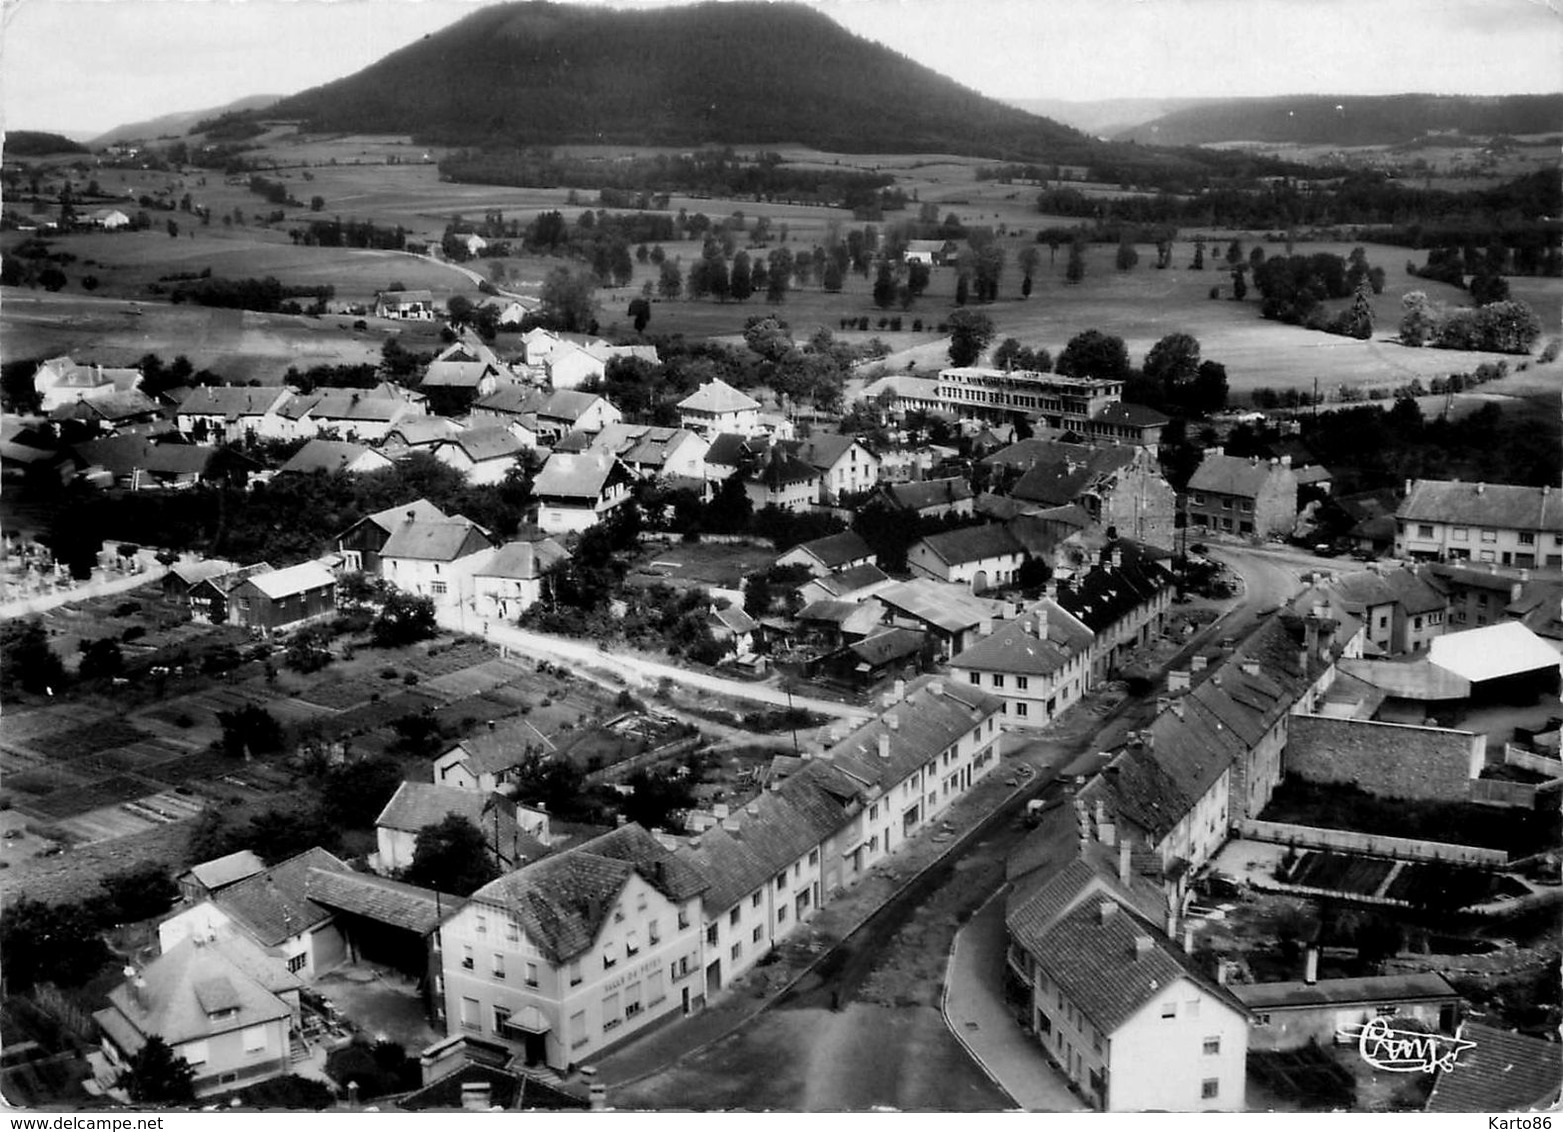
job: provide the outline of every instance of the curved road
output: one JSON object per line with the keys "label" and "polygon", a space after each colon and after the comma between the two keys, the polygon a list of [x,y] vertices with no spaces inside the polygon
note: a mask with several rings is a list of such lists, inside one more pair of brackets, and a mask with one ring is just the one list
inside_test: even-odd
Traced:
{"label": "curved road", "polygon": [[780,707],[795,707],[820,714],[852,721],[866,720],[871,713],[865,709],[832,701],[796,695],[772,685],[733,680],[625,654],[610,652],[593,644],[525,630],[508,623],[489,621],[473,627],[460,610],[441,611],[439,621],[443,627],[459,632],[480,633],[485,639],[529,657],[546,659],[573,667],[606,671],[636,687],[652,686],[664,679],[702,691]]}

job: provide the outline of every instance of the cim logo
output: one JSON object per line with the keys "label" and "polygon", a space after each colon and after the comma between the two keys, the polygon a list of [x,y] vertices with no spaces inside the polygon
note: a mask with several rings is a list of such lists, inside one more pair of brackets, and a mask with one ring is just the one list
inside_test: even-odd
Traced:
{"label": "cim logo", "polygon": [[1430,1072],[1437,1068],[1448,1070],[1455,1068],[1459,1054],[1467,1049],[1474,1048],[1476,1043],[1435,1033],[1428,1033],[1418,1030],[1397,1030],[1384,1018],[1376,1018],[1362,1026],[1358,1042],[1360,1055],[1366,1063],[1378,1070],[1397,1073]]}

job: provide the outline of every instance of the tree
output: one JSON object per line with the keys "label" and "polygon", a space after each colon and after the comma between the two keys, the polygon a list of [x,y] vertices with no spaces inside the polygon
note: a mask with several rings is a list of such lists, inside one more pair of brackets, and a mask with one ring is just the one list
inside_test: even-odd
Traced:
{"label": "tree", "polygon": [[1197,339],[1186,333],[1175,333],[1165,336],[1156,343],[1146,355],[1143,368],[1144,376],[1159,385],[1168,396],[1174,388],[1194,380],[1200,364],[1201,347]]}
{"label": "tree", "polygon": [[888,260],[880,258],[872,293],[875,304],[881,309],[887,309],[895,302],[896,292],[896,286],[893,272]]}
{"label": "tree", "polygon": [[747,252],[740,250],[733,258],[730,276],[730,292],[733,299],[739,302],[746,302],[753,292],[752,266]]}
{"label": "tree", "polygon": [[540,295],[542,316],[556,329],[567,332],[591,332],[597,320],[598,305],[596,299],[597,280],[595,274],[588,270],[559,266],[551,270],[545,278]]}
{"label": "tree", "polygon": [[627,314],[633,321],[633,325],[636,333],[643,333],[651,318],[651,303],[643,297],[638,297],[630,302]]}
{"label": "tree", "polygon": [[416,837],[413,859],[403,875],[408,882],[465,897],[498,876],[499,870],[491,858],[482,831],[462,814],[451,814],[438,823],[424,827]]}
{"label": "tree", "polygon": [[147,861],[104,877],[99,883],[103,893],[101,912],[103,922],[114,924],[132,923],[163,915],[179,897],[179,888],[167,869],[155,861]]}
{"label": "tree", "polygon": [[[309,206],[311,211],[318,212],[322,211],[325,206],[325,198],[320,195],[315,195],[311,197]],[[189,199],[187,195],[186,200]]]}
{"label": "tree", "polygon": [[1057,359],[1056,372],[1066,376],[1122,380],[1128,377],[1130,370],[1128,353],[1123,338],[1104,334],[1094,328],[1073,336]]}
{"label": "tree", "polygon": [[319,797],[326,817],[335,825],[348,828],[372,828],[377,816],[402,783],[403,777],[400,763],[388,756],[380,755],[356,759],[330,768],[321,785]]}
{"label": "tree", "polygon": [[176,1054],[161,1036],[151,1033],[139,1050],[130,1059],[127,1068],[120,1076],[116,1084],[127,1091],[132,1101],[144,1104],[187,1104],[195,1099],[194,1081],[195,1069],[183,1057]]}
{"label": "tree", "polygon": [[1139,257],[1137,250],[1131,241],[1126,237],[1119,242],[1115,260],[1117,269],[1121,272],[1125,272],[1131,269],[1138,263]]}
{"label": "tree", "polygon": [[1029,296],[1030,290],[1026,285],[1030,283],[1039,265],[1040,259],[1040,248],[1035,242],[1024,246],[1017,255],[1017,261],[1023,275],[1023,292]]}
{"label": "tree", "polygon": [[399,647],[432,637],[438,631],[434,603],[430,597],[407,594],[399,591],[388,596],[379,614],[371,626],[371,639],[377,647]]}
{"label": "tree", "polygon": [[683,274],[678,260],[663,259],[659,266],[659,276],[657,286],[658,294],[665,300],[676,300],[682,292],[683,286]]}
{"label": "tree", "polygon": [[1244,268],[1240,265],[1233,269],[1231,273],[1233,286],[1233,300],[1238,301],[1243,301],[1247,292],[1247,285]]}
{"label": "tree", "polygon": [[1067,262],[1065,277],[1068,283],[1078,283],[1082,280],[1085,273],[1085,268],[1083,256],[1083,243],[1079,240],[1073,240],[1070,245],[1069,257]]}
{"label": "tree", "polygon": [[[822,278],[822,288],[829,293],[838,293],[843,289],[845,272],[840,263],[833,259],[826,264]],[[878,302],[878,284],[876,283],[875,294]]]}
{"label": "tree", "polygon": [[[766,297],[768,302],[775,304],[784,301],[794,267],[794,261],[791,251],[784,247],[778,247],[770,252],[767,258],[769,267]],[[787,239],[784,234],[783,243]]]}
{"label": "tree", "polygon": [[1190,265],[1190,270],[1203,270],[1205,265],[1205,256],[1206,240],[1202,237],[1197,237],[1195,241],[1194,257]]}
{"label": "tree", "polygon": [[281,749],[284,737],[281,724],[263,708],[252,703],[231,711],[220,711],[215,714],[222,731],[221,744],[226,753],[237,758],[273,753]]}
{"label": "tree", "polygon": [[958,306],[964,307],[970,299],[970,277],[964,273],[958,275],[955,296],[955,301]]}
{"label": "tree", "polygon": [[1437,323],[1437,317],[1428,295],[1421,291],[1412,291],[1402,297],[1402,317],[1399,328],[1399,339],[1404,346],[1422,347],[1434,334]]}
{"label": "tree", "polygon": [[952,313],[949,320],[951,338],[948,355],[953,366],[967,366],[975,364],[994,336],[994,327],[992,321],[986,314],[962,309]]}
{"label": "tree", "polygon": [[1235,238],[1229,244],[1226,255],[1226,260],[1229,266],[1235,267],[1243,261],[1243,253],[1241,241]]}
{"label": "tree", "polygon": [[1192,407],[1203,413],[1219,412],[1226,407],[1228,399],[1228,380],[1225,368],[1222,364],[1208,360],[1200,363],[1195,379]]}
{"label": "tree", "polygon": [[179,234],[179,226],[177,222],[171,218],[166,221],[166,230],[170,238],[177,239]]}
{"label": "tree", "polygon": [[82,659],[78,669],[79,676],[84,680],[113,678],[121,675],[124,669],[124,659],[119,643],[113,638],[101,638],[94,641],[82,643]]}
{"label": "tree", "polygon": [[1506,301],[1509,297],[1509,285],[1504,277],[1485,269],[1473,276],[1467,284],[1473,305],[1482,306],[1497,302]]}
{"label": "tree", "polygon": [[41,693],[54,688],[63,688],[65,681],[64,665],[48,645],[48,632],[38,619],[25,621],[11,621],[0,624],[0,692],[10,695],[18,689],[32,693]]}
{"label": "tree", "polygon": [[14,993],[43,983],[75,987],[92,980],[113,958],[100,935],[96,916],[82,904],[47,904],[22,895],[0,916],[0,955],[4,956],[8,989]]}

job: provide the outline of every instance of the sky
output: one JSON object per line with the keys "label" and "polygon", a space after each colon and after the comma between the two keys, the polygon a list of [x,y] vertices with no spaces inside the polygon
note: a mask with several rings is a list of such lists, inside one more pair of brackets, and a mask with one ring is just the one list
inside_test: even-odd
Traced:
{"label": "sky", "polygon": [[[994,98],[1094,100],[1105,98],[1429,92],[1475,94],[1534,93],[1563,90],[1563,0],[808,0],[841,24]],[[7,129],[46,129],[86,139],[119,125],[169,113],[209,109],[254,94],[289,94],[353,73],[491,0],[0,0],[0,120]],[[660,6],[689,0],[614,0],[617,7]]]}

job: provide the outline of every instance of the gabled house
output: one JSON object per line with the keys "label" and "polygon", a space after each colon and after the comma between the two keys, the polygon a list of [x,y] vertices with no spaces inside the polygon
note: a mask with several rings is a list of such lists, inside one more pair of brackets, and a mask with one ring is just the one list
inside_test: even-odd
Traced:
{"label": "gabled house", "polygon": [[617,457],[607,453],[593,452],[570,454],[555,452],[549,456],[533,483],[533,495],[537,502],[537,525],[547,532],[555,534],[586,530],[609,518],[629,499],[634,477]]}
{"label": "gabled house", "polygon": [[294,394],[285,386],[202,386],[195,389],[181,402],[176,411],[178,429],[196,439],[218,442],[240,442],[258,439],[288,439],[293,429],[292,422],[285,419],[279,411]]}
{"label": "gabled house", "polygon": [[974,495],[969,484],[964,477],[957,476],[921,481],[880,485],[876,497],[893,511],[919,518],[953,515],[964,516],[972,514]]}
{"label": "gabled house", "polygon": [[860,565],[818,576],[798,587],[795,591],[802,606],[822,600],[861,602],[896,583],[874,563],[864,563]]}
{"label": "gabled house", "polygon": [[697,432],[709,438],[721,433],[733,433],[745,436],[755,435],[758,430],[759,402],[718,378],[703,384],[678,404],[681,427]]}
{"label": "gabled house", "polygon": [[817,433],[802,441],[790,442],[795,457],[814,468],[819,478],[817,503],[834,507],[843,496],[859,496],[872,490],[879,480],[879,458],[853,436]]}
{"label": "gabled house", "polygon": [[1445,632],[1450,600],[1428,566],[1381,570],[1376,563],[1373,568],[1337,576],[1322,587],[1348,612],[1365,627],[1365,655],[1394,655],[1425,650],[1434,638]]}
{"label": "gabled house", "polygon": [[365,517],[337,536],[336,540],[337,550],[344,558],[343,568],[345,572],[362,572],[375,576],[381,575],[380,553],[394,531],[407,521],[430,522],[442,522],[448,518],[436,506],[422,498],[402,505],[392,507]]}
{"label": "gabled house", "polygon": [[1118,536],[1162,547],[1172,547],[1177,496],[1164,479],[1152,451],[1144,447],[1112,444],[1089,446],[1031,439],[1000,450],[985,460],[985,466],[1026,469],[1008,492],[1013,499],[1048,509],[1069,506],[1079,507],[1102,529],[1112,528]]}
{"label": "gabled house", "polygon": [[879,591],[873,600],[884,604],[890,624],[925,630],[937,642],[939,655],[945,657],[958,653],[979,636],[981,627],[1003,612],[1007,604],[974,596],[968,585],[942,582],[927,578],[915,578],[906,582],[897,582]]}
{"label": "gabled house", "polygon": [[699,434],[688,430],[622,424],[609,424],[592,441],[590,447],[599,451],[613,451],[636,476],[643,479],[663,479],[704,480],[706,476],[705,456],[710,443]]}
{"label": "gabled house", "polygon": [[1094,680],[1105,679],[1132,653],[1162,634],[1175,587],[1173,575],[1140,547],[1126,541],[1118,541],[1103,549],[1098,560],[1088,568],[1057,582],[1056,597],[1058,604],[1093,633],[1092,672]]}
{"label": "gabled house", "polygon": [[850,530],[796,545],[778,558],[776,566],[803,565],[816,577],[864,565],[877,565],[877,557],[859,533]]}
{"label": "gabled house", "polygon": [[33,389],[39,400],[40,411],[48,413],[61,406],[93,401],[138,390],[144,375],[136,368],[106,368],[97,364],[88,365],[77,363],[69,354],[41,362],[33,376]]}
{"label": "gabled house", "polygon": [[578,390],[532,391],[524,397],[518,397],[510,388],[503,388],[474,407],[474,424],[480,423],[485,413],[513,418],[519,417],[526,424],[531,417],[531,425],[542,443],[552,444],[569,433],[597,434],[608,425],[622,420],[622,413],[611,402],[597,394]]}
{"label": "gabled house", "polygon": [[371,443],[381,442],[402,421],[424,415],[425,407],[399,396],[377,396],[368,391],[341,389],[329,389],[291,399],[281,410],[282,417],[292,423],[293,437],[307,437],[330,433],[338,439]]}
{"label": "gabled house", "polygon": [[[406,418],[388,431],[381,450],[394,459],[415,451],[430,451],[438,442],[452,438],[464,430],[465,426],[447,417],[432,415]],[[535,444],[535,432],[528,430],[518,432],[512,432],[529,447],[534,445],[526,443],[529,435]]]}
{"label": "gabled house", "polygon": [[513,541],[495,550],[471,570],[474,604],[477,615],[484,618],[492,617],[503,621],[516,619],[541,598],[545,575],[550,567],[569,558],[568,552],[550,537],[534,541]]}
{"label": "gabled house", "polygon": [[50,422],[63,435],[85,432],[98,434],[147,433],[159,431],[174,431],[173,426],[164,420],[162,406],[139,390],[113,391],[90,400],[81,400],[56,406],[47,412]]}
{"label": "gabled house", "polygon": [[909,240],[902,254],[902,261],[907,264],[916,263],[931,267],[942,266],[956,254],[957,246],[953,240],[930,239],[928,240]]}
{"label": "gabled house", "polygon": [[1219,447],[1209,448],[1188,483],[1186,507],[1189,525],[1207,531],[1259,537],[1285,536],[1291,532],[1298,518],[1297,484],[1289,455],[1270,461],[1229,456]]}
{"label": "gabled house", "polygon": [[563,1072],[666,1018],[689,1012],[704,998],[701,960],[701,895],[708,883],[637,824],[631,824],[510,873],[475,891],[467,904],[442,924],[446,1013],[451,1031],[503,1042],[524,1064]]}
{"label": "gabled house", "polygon": [[437,314],[432,292],[428,290],[384,291],[376,293],[374,311],[376,317],[401,320],[430,321],[435,319]]}
{"label": "gabled house", "polygon": [[289,568],[253,574],[240,581],[228,595],[228,623],[248,628],[265,636],[291,631],[313,622],[328,619],[336,614],[336,579],[329,569],[318,562],[307,562]]}
{"label": "gabled house", "polygon": [[268,563],[260,562],[203,578],[189,588],[187,599],[192,622],[211,624],[229,624],[229,599],[235,589],[248,578],[274,571]]}
{"label": "gabled house", "polygon": [[192,937],[170,947],[108,994],[108,1006],[94,1014],[101,1035],[102,1051],[111,1066],[124,1070],[151,1037],[161,1038],[194,1072],[194,1095],[203,1097],[288,1074],[292,1069],[291,1047],[298,1009],[299,980],[269,956],[255,951],[241,964],[229,956],[227,949],[202,937]]}
{"label": "gabled house", "polygon": [[193,865],[175,878],[183,902],[194,904],[206,899],[232,884],[264,871],[265,864],[251,850],[241,850],[212,860]]}
{"label": "gabled house", "polygon": [[171,443],[157,444],[141,436],[127,435],[111,437],[76,445],[72,450],[83,475],[92,477],[100,472],[110,477],[114,485],[132,490],[189,488],[201,484],[223,481],[242,484],[250,472],[260,468],[256,462],[230,449],[206,445]]}
{"label": "gabled house", "polygon": [[488,795],[513,781],[517,767],[532,751],[534,743],[541,744],[536,731],[522,718],[513,717],[490,722],[489,726],[448,745],[432,762],[432,779],[435,784]]}
{"label": "gabled house", "polygon": [[755,511],[771,506],[794,511],[809,510],[818,500],[818,474],[813,467],[789,453],[782,444],[771,448],[763,463],[755,467],[744,485]]}
{"label": "gabled house", "polygon": [[1395,557],[1452,562],[1466,561],[1517,567],[1563,567],[1563,492],[1553,485],[1528,486],[1431,480],[1407,480],[1405,496],[1396,511]]}
{"label": "gabled house", "polygon": [[1024,548],[1003,524],[988,524],[981,526],[960,528],[928,535],[912,545],[907,552],[907,566],[913,576],[969,585],[973,593],[981,593],[991,588],[1002,588],[1013,584],[1020,568],[1027,556]]}
{"label": "gabled house", "polygon": [[442,463],[463,473],[471,485],[501,483],[509,473],[518,466],[526,447],[510,430],[501,426],[488,425],[469,428],[433,444],[430,450],[433,456]]}
{"label": "gabled house", "polygon": [[992,630],[949,659],[952,679],[985,689],[1003,700],[1003,725],[1008,728],[1044,727],[1076,703],[1092,685],[1090,659],[1095,636],[1053,601],[1043,600],[1017,619],[992,622]]}
{"label": "gabled house", "polygon": [[509,871],[546,854],[550,822],[546,812],[521,805],[499,794],[484,794],[448,786],[407,781],[401,784],[376,819],[377,854],[373,863],[380,872],[391,873],[411,865],[419,832],[456,814],[467,819],[483,833],[486,845],[498,865]]}
{"label": "gabled house", "polygon": [[456,607],[467,597],[470,591],[472,571],[484,562],[494,543],[475,522],[459,517],[429,521],[414,518],[403,522],[393,530],[379,552],[381,577],[406,593],[430,597],[438,607]]}
{"label": "gabled house", "polygon": [[762,438],[745,436],[734,433],[720,433],[709,437],[710,443],[704,457],[707,478],[714,481],[727,479],[754,466],[769,450],[769,440]]}
{"label": "gabled house", "polygon": [[338,472],[350,475],[360,475],[389,469],[393,466],[392,461],[380,452],[363,445],[346,441],[325,440],[311,439],[279,469],[279,474],[332,474]]}
{"label": "gabled house", "polygon": [[486,361],[437,360],[427,365],[418,390],[425,395],[439,399],[442,412],[456,413],[495,392],[501,381],[501,372],[497,365]]}

